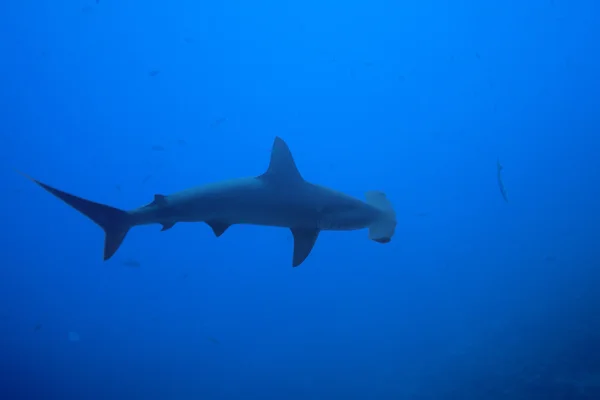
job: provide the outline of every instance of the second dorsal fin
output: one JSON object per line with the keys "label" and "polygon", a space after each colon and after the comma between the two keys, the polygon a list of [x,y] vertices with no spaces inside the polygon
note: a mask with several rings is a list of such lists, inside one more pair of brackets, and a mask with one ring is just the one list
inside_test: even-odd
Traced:
{"label": "second dorsal fin", "polygon": [[153,202],[151,204],[159,206],[163,206],[167,205],[167,199],[165,195],[160,194],[156,194],[155,193]]}

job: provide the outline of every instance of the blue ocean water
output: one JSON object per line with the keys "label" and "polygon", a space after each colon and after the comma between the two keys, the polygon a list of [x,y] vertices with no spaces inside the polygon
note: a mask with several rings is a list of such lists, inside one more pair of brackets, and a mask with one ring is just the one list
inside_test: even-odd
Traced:
{"label": "blue ocean water", "polygon": [[[599,2],[586,0],[363,2],[265,1],[7,0],[0,4],[0,160],[2,238],[0,276],[0,399],[361,399],[460,400],[499,399],[600,399],[599,203],[600,151]],[[323,232],[305,263],[292,269],[292,234],[286,229],[239,225],[217,238],[205,223],[179,224],[164,233],[157,224],[133,229],[112,259],[102,262],[103,230],[14,171],[22,171],[55,187],[98,202],[129,210],[150,202],[155,194],[167,194],[195,185],[265,172],[274,136],[285,138],[304,178],[363,199],[367,190],[382,190],[394,204],[399,222],[391,243],[383,245],[368,240],[367,231]],[[503,166],[500,179],[508,194],[505,202],[499,187],[497,162]]]}

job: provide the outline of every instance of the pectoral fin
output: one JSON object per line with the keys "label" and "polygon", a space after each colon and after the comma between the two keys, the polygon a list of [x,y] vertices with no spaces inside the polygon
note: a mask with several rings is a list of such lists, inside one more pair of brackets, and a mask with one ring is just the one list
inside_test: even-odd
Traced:
{"label": "pectoral fin", "polygon": [[312,250],[317,239],[320,231],[312,229],[304,229],[292,228],[291,230],[294,238],[293,267],[299,266],[308,256]]}

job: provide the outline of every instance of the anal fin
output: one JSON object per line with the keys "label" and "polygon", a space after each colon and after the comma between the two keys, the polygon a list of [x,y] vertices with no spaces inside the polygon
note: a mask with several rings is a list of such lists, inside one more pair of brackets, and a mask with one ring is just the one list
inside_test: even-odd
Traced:
{"label": "anal fin", "polygon": [[206,223],[210,226],[214,233],[216,237],[220,237],[231,225],[229,224],[217,221],[206,221]]}
{"label": "anal fin", "polygon": [[293,228],[291,229],[294,239],[294,247],[292,267],[296,267],[303,263],[308,256],[312,250],[320,232],[318,229],[307,229]]}
{"label": "anal fin", "polygon": [[162,227],[161,231],[165,231],[171,229],[175,224],[174,222],[171,222],[167,223],[162,223]]}

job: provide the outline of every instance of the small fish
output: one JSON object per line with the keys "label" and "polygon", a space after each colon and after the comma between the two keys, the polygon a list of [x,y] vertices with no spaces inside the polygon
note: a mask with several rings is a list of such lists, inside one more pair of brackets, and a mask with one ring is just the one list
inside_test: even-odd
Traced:
{"label": "small fish", "polygon": [[42,328],[42,324],[39,323],[35,325],[34,330],[36,332],[41,330]]}
{"label": "small fish", "polygon": [[154,69],[156,70],[152,70],[149,72],[149,76],[153,77],[157,76],[160,72],[160,70],[158,70]]}
{"label": "small fish", "polygon": [[480,59],[481,57],[478,51],[477,53],[476,51],[475,55],[477,59]]}
{"label": "small fish", "polygon": [[148,175],[146,175],[142,181],[142,184],[144,184],[148,182],[152,177],[152,175],[150,174]]}
{"label": "small fish", "polygon": [[185,140],[181,139],[180,139],[177,141],[178,145],[183,146],[187,145],[187,142]]}
{"label": "small fish", "polygon": [[208,336],[207,339],[207,340],[216,345],[219,345],[220,343],[220,341],[216,338],[212,336]]}
{"label": "small fish", "polygon": [[115,187],[117,191],[121,192],[121,185],[117,184],[116,183]]}
{"label": "small fish", "polygon": [[123,265],[128,267],[131,268],[139,268],[141,265],[138,261],[133,259],[130,259],[123,262]]}
{"label": "small fish", "polygon": [[96,0],[96,4],[99,4],[100,2],[100,0]]}
{"label": "small fish", "polygon": [[80,336],[77,332],[71,331],[69,332],[68,333],[68,340],[72,342],[76,342],[80,341]]}
{"label": "small fish", "polygon": [[164,151],[167,149],[161,145],[154,145],[150,148],[154,151]]}
{"label": "small fish", "polygon": [[508,203],[507,191],[506,190],[503,182],[502,177],[501,171],[503,170],[503,166],[501,164],[499,160],[497,160],[497,179],[500,191],[502,196],[504,200]]}
{"label": "small fish", "polygon": [[195,42],[194,38],[187,36],[186,37],[185,36],[183,40],[187,43],[190,44],[191,44]]}
{"label": "small fish", "polygon": [[211,127],[214,128],[218,127],[219,126],[226,121],[226,117],[222,117],[216,120],[212,123],[211,122]]}

